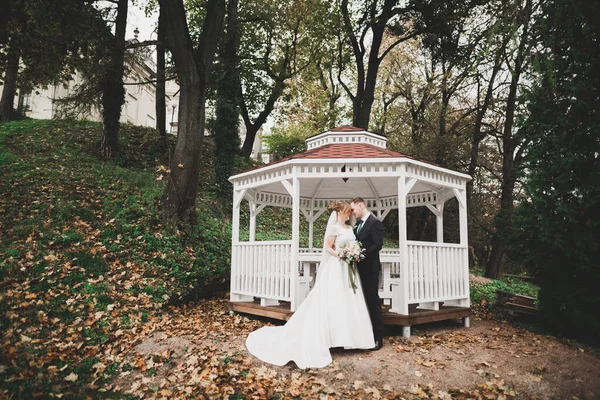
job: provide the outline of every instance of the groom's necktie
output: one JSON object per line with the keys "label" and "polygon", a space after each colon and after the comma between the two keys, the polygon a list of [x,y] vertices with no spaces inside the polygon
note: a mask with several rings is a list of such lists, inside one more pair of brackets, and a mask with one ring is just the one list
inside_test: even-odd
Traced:
{"label": "groom's necktie", "polygon": [[360,233],[361,230],[364,223],[364,220],[361,219],[358,224],[357,230],[357,234]]}

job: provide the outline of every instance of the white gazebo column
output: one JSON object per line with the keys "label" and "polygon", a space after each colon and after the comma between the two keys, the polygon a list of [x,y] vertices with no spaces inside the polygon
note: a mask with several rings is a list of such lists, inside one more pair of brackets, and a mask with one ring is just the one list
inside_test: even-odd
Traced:
{"label": "white gazebo column", "polygon": [[[392,284],[392,302],[390,311],[408,316],[408,285],[409,281],[408,270],[408,254],[407,237],[406,196],[408,192],[406,182],[406,167],[403,163],[400,167],[401,172],[398,181],[398,207],[399,229],[400,274],[400,279]],[[410,336],[410,327],[404,327],[403,336]]]}
{"label": "white gazebo column", "polygon": [[311,204],[308,221],[309,223],[309,229],[308,248],[311,252],[314,246],[314,232],[313,234],[314,228],[314,223],[315,217],[314,219],[313,205]]}
{"label": "white gazebo column", "polygon": [[[460,301],[460,306],[465,307],[470,307],[469,275],[468,244],[468,224],[466,190],[464,183],[462,188],[459,190],[454,190],[459,204],[459,217],[460,239],[460,244],[467,249],[463,251],[461,260],[462,268],[463,282],[467,286],[463,288],[467,295],[467,299]],[[463,317],[464,327],[469,327],[470,325],[469,317]]]}
{"label": "white gazebo column", "polygon": [[436,205],[437,214],[436,212],[436,224],[437,242],[439,243],[443,243],[444,241],[444,233],[443,218],[444,204],[445,203],[441,202]]}
{"label": "white gazebo column", "polygon": [[246,296],[235,293],[241,289],[241,282],[239,281],[241,273],[242,263],[244,262],[239,255],[238,249],[240,233],[240,207],[246,193],[246,189],[241,190],[237,189],[234,184],[233,198],[232,227],[232,238],[231,261],[231,272],[230,295],[230,301],[247,302],[251,302],[254,300],[252,296]]}
{"label": "white gazebo column", "polygon": [[291,296],[291,311],[296,311],[300,303],[303,299],[299,298],[300,289],[298,285],[299,241],[300,235],[300,182],[298,176],[298,172],[295,166],[293,170],[292,189],[292,229],[291,268],[290,294]]}

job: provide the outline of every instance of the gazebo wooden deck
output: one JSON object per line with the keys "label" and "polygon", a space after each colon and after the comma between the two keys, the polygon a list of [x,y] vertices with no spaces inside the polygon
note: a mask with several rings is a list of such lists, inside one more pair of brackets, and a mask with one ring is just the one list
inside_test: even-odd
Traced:
{"label": "gazebo wooden deck", "polygon": [[[438,310],[429,310],[417,308],[418,304],[413,304],[409,306],[409,314],[407,315],[390,312],[388,306],[383,306],[384,325],[390,325],[403,326],[403,336],[408,337],[411,331],[407,331],[410,326],[452,319],[462,319],[464,325],[468,328],[468,321],[471,313],[470,308],[450,306],[440,306]],[[230,302],[230,310],[241,313],[250,314],[280,320],[286,321],[293,315],[289,303],[285,303],[275,306],[261,306],[259,300],[252,302]]]}
{"label": "gazebo wooden deck", "polygon": [[[386,309],[385,324],[403,325],[403,336],[410,336],[410,325],[446,319],[463,318],[465,327],[469,325],[470,304],[469,299],[466,186],[470,176],[420,161],[386,149],[386,138],[358,128],[342,126],[306,139],[308,151],[229,178],[234,188],[233,205],[232,253],[230,298],[232,310],[286,320],[296,310],[312,288],[322,250],[313,245],[313,222],[325,212],[330,201],[360,196],[366,200],[369,210],[382,221],[394,208],[398,210],[399,234],[399,248],[384,248],[381,252],[382,267],[379,294]],[[256,216],[267,206],[292,208],[292,240],[256,241]],[[419,206],[427,207],[437,218],[437,242],[428,242],[407,240],[406,209]],[[458,200],[460,243],[445,243],[443,229],[444,203],[454,197]],[[240,205],[245,200],[249,203],[250,214],[249,241],[240,241]],[[300,214],[309,222],[308,248],[300,248]]]}

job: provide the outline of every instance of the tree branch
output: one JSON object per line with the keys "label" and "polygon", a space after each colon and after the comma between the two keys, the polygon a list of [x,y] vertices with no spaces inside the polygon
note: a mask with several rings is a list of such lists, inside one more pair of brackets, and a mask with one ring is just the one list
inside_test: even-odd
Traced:
{"label": "tree branch", "polygon": [[131,49],[143,47],[154,46],[159,44],[160,43],[156,40],[150,40],[152,41],[134,42],[136,43],[129,42],[125,47],[125,49]]}

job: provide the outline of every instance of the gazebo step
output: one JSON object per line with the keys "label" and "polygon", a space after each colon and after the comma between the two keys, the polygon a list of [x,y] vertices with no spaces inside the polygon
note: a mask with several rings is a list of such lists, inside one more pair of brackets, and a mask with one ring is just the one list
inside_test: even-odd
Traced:
{"label": "gazebo step", "polygon": [[283,303],[277,306],[262,306],[256,302],[230,302],[229,305],[230,310],[238,312],[287,321],[294,314],[290,309],[289,303]]}

